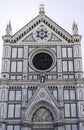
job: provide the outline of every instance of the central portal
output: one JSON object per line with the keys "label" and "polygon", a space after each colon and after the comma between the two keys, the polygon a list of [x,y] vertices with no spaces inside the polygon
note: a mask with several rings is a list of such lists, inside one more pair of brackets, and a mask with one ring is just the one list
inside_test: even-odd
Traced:
{"label": "central portal", "polygon": [[48,109],[45,107],[39,107],[41,108],[37,109],[33,115],[32,122],[33,120],[33,130],[53,130],[53,123],[54,119],[52,114],[49,109]]}

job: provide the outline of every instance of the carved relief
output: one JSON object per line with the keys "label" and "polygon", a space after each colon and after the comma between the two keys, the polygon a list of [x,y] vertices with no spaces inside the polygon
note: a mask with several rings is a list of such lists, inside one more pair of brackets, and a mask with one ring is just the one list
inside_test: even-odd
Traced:
{"label": "carved relief", "polygon": [[48,122],[46,121],[51,122],[53,121],[52,113],[51,115],[50,111],[43,107],[39,109],[35,112],[32,120],[35,122]]}
{"label": "carved relief", "polygon": [[[32,120],[36,112],[37,111],[41,108],[45,108],[50,111],[47,112],[51,111],[50,112],[52,113],[54,121],[55,120],[61,119],[60,118],[60,113],[58,109],[59,108],[54,107],[50,104],[49,103],[42,100],[42,101],[39,102],[34,104],[29,110],[28,108],[25,114],[25,120],[30,121]],[[44,120],[45,118],[46,117],[42,117],[41,120]],[[47,114],[46,116],[48,116]],[[39,113],[39,112],[38,111],[38,113]],[[42,112],[42,114],[43,114],[43,113]]]}

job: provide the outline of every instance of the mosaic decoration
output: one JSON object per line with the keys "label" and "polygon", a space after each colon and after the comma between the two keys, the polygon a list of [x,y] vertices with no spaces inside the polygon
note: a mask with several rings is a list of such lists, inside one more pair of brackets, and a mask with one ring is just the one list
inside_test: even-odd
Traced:
{"label": "mosaic decoration", "polygon": [[45,27],[38,27],[40,28],[36,28],[38,29],[34,31],[33,35],[35,39],[35,40],[40,41],[48,41],[51,35],[51,34],[47,28]]}

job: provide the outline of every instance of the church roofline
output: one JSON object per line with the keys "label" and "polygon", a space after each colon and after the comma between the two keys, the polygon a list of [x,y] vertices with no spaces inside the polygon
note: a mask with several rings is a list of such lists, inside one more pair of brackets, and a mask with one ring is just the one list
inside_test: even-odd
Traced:
{"label": "church roofline", "polygon": [[37,15],[37,16],[30,21],[30,22],[25,25],[15,33],[11,36],[13,37],[19,33],[17,32],[19,32],[27,26],[37,18],[38,18],[39,15]]}
{"label": "church roofline", "polygon": [[59,25],[53,20],[49,17],[46,15],[45,16],[49,19],[51,19],[49,20],[55,24],[65,32],[72,37],[72,35]]}
{"label": "church roofline", "polygon": [[[11,42],[15,42],[14,43],[16,42],[24,36],[35,27],[40,23],[42,22],[46,22],[44,23],[48,26],[59,35],[64,39],[69,42],[73,42],[73,39],[71,34],[70,34],[64,29],[56,23],[50,18],[46,15],[37,15],[37,16],[24,26],[14,34],[11,36]],[[45,19],[47,18],[49,21],[49,22]],[[55,25],[52,25],[53,23]],[[27,26],[31,25],[30,26],[30,27]],[[57,28],[55,28],[56,25]],[[50,24],[51,22],[52,24]]]}

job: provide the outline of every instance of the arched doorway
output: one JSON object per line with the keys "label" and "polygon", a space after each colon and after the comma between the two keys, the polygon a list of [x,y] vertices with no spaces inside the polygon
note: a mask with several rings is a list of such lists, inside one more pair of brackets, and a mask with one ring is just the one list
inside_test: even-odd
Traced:
{"label": "arched doorway", "polygon": [[55,125],[56,120],[59,120],[60,118],[60,112],[58,108],[58,106],[55,106],[56,104],[55,105],[51,104],[52,103],[47,101],[41,100],[40,101],[34,102],[33,101],[32,105],[28,105],[27,109],[25,113],[25,120],[29,123],[31,124],[31,130],[54,130],[56,126]]}
{"label": "arched doorway", "polygon": [[48,108],[44,107],[41,107],[37,109],[33,115],[32,119],[33,125],[33,130],[53,130],[53,123],[54,119],[52,114],[50,110]]}

